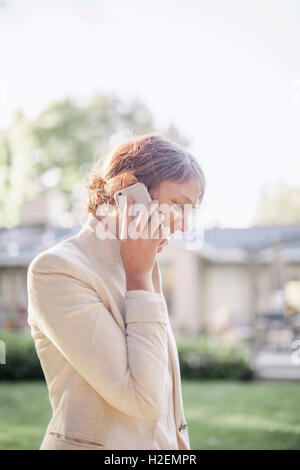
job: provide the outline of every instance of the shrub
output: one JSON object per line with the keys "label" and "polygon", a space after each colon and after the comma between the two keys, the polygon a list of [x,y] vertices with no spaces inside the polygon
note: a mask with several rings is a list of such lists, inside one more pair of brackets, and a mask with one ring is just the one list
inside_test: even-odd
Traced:
{"label": "shrub", "polygon": [[[176,337],[176,341],[178,350],[181,374],[181,378],[192,379],[222,379],[249,380],[253,378],[253,373],[247,359],[247,354],[240,346],[223,344],[216,342],[204,335],[200,335],[195,337]],[[0,340],[4,341],[6,352],[6,364],[0,364],[0,379],[15,380],[38,379],[44,379],[44,375],[35,347],[34,342],[29,329],[22,331],[0,331]]]}
{"label": "shrub", "polygon": [[5,344],[5,364],[0,364],[0,379],[12,380],[35,379],[44,379],[44,375],[36,351],[33,339],[30,334],[29,330],[25,329],[24,331],[0,331],[0,338]]}
{"label": "shrub", "polygon": [[254,378],[254,374],[247,357],[247,352],[241,345],[235,344],[223,344],[217,341],[213,338],[209,338],[204,335],[200,335],[192,338],[176,338],[182,378],[191,379],[220,379],[243,380],[250,380]]}

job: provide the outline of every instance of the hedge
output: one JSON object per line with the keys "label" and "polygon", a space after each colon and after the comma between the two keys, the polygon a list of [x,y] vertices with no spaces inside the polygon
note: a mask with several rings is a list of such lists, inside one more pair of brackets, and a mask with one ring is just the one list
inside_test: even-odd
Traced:
{"label": "hedge", "polygon": [[[181,377],[188,379],[220,379],[249,380],[253,378],[253,373],[250,367],[244,350],[239,347],[235,346],[222,345],[217,343],[213,344],[210,340],[203,335],[192,338],[189,337],[183,338],[176,337],[180,365]],[[21,332],[7,331],[0,331],[0,340],[4,341],[6,353],[5,364],[0,364],[0,379],[12,380],[37,379],[44,379],[44,375],[35,348],[34,342],[30,334],[29,328]]]}
{"label": "hedge", "polygon": [[5,345],[5,363],[0,365],[0,379],[13,380],[36,379],[44,379],[44,375],[35,348],[34,342],[27,328],[23,331],[0,331],[0,340],[4,341]]}
{"label": "hedge", "polygon": [[249,351],[246,346],[241,343],[225,343],[217,337],[210,337],[203,334],[193,337],[176,337],[176,341],[179,358],[181,374],[182,378],[191,379],[219,379],[242,380],[249,380],[254,379],[255,375],[253,370],[250,365],[249,355]]}

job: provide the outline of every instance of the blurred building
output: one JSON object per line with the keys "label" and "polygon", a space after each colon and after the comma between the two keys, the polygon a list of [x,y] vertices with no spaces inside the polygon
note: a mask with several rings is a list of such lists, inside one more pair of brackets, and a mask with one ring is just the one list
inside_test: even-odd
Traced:
{"label": "blurred building", "polygon": [[234,332],[239,338],[248,338],[267,330],[275,341],[288,344],[296,334],[300,317],[300,224],[290,226],[257,226],[239,229],[223,228],[212,228],[204,231],[204,242],[200,249],[192,248],[186,251],[184,241],[171,241],[160,255],[160,264],[163,269],[165,294],[169,303],[172,322],[175,330],[190,334],[196,331],[205,331],[209,333],[227,333]]}
{"label": "blurred building", "polygon": [[[170,321],[175,332],[186,334],[195,334],[201,331],[212,333],[229,333],[234,331],[240,338],[249,338],[253,333],[253,327],[257,332],[264,329],[264,320],[268,326],[272,320],[282,325],[277,330],[277,338],[284,330],[281,320],[285,317],[293,318],[292,328],[297,329],[297,322],[300,317],[300,225],[279,227],[253,227],[241,229],[213,228],[204,230],[204,240],[200,247],[197,238],[187,246],[186,239],[172,239],[158,256],[163,278],[163,288],[169,309]],[[28,265],[35,255],[60,241],[77,233],[81,229],[81,224],[68,228],[55,225],[45,215],[46,207],[53,211],[51,204],[47,205],[43,202],[44,210],[35,209],[34,218],[28,207],[22,216],[22,224],[12,229],[0,229],[0,328],[22,328],[27,325],[27,295],[26,278]]]}

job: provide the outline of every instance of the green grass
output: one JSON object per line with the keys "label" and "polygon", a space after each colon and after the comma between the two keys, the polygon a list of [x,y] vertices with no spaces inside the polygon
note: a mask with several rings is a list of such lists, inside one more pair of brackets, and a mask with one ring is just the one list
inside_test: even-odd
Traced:
{"label": "green grass", "polygon": [[1,381],[0,388],[0,449],[38,449],[42,440],[44,433],[51,416],[51,406],[49,401],[47,388],[44,381]]}
{"label": "green grass", "polygon": [[[245,382],[221,381],[190,381],[182,380],[185,416],[187,420],[191,445],[191,449],[300,449],[300,419],[299,382],[265,382],[261,381]],[[15,382],[3,381],[0,386],[0,449],[38,449],[51,415],[51,408],[45,383],[41,381],[19,381]]]}
{"label": "green grass", "polygon": [[191,449],[234,449],[239,450],[252,449],[300,449],[300,417],[299,382],[254,381],[248,382],[211,381],[201,382],[183,381],[183,388],[185,416],[189,426],[189,430]]}

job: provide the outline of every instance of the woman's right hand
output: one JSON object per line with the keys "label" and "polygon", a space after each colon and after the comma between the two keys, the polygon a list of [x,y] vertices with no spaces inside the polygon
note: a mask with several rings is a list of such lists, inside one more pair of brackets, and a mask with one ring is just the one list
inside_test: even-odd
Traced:
{"label": "woman's right hand", "polygon": [[[165,237],[164,229],[162,223],[163,219],[163,215],[158,212],[158,200],[152,200],[137,217],[130,214],[130,209],[134,203],[134,198],[131,194],[127,199],[122,217],[121,231],[120,236],[120,252],[126,275],[127,285],[128,291],[140,285],[142,289],[153,290],[151,281],[152,277],[152,270],[156,260],[157,249],[159,245]],[[135,238],[130,238],[131,233]]]}

